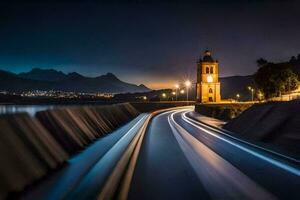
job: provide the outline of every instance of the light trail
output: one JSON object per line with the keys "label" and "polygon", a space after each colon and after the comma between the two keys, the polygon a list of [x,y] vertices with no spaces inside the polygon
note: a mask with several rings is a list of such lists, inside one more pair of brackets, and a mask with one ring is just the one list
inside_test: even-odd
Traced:
{"label": "light trail", "polygon": [[[186,112],[181,115],[183,120],[188,123],[197,128],[221,140],[238,148],[250,154],[263,160],[280,168],[286,171],[295,175],[300,176],[300,170],[294,167],[281,162],[270,157],[268,157],[252,150],[241,145],[233,141],[229,140],[225,138],[220,135],[214,133],[200,126],[195,123],[196,121],[187,117],[186,116]],[[265,149],[252,144],[241,140],[232,136],[230,136],[232,138],[244,143],[251,144],[251,146],[261,149],[265,150]],[[224,135],[229,136],[229,135],[225,133],[223,133]],[[287,157],[285,156],[280,154],[283,157]],[[270,152],[270,150],[267,150],[267,152]],[[217,131],[220,132],[222,131]],[[276,153],[277,154],[278,156],[278,153]]]}
{"label": "light trail", "polygon": [[223,199],[224,197],[232,199],[257,199],[257,197],[267,200],[268,199],[276,199],[275,197],[253,181],[239,170],[227,161],[221,157],[189,133],[181,126],[174,120],[174,115],[183,111],[174,112],[168,116],[168,121],[174,135],[180,147],[205,188],[213,199]]}
{"label": "light trail", "polygon": [[138,132],[138,125],[142,124],[147,117],[149,115],[147,114],[140,119],[119,139],[117,143],[116,143],[89,169],[88,173],[83,176],[76,184],[68,193],[64,195],[63,199],[90,199],[95,197],[92,195],[98,194],[101,187],[98,186],[104,185],[107,179],[107,175],[112,171],[129,144]]}
{"label": "light trail", "polygon": [[297,163],[300,164],[300,161],[296,159],[279,153],[262,147],[246,141],[233,136],[231,134],[227,134],[231,132],[223,129],[221,129],[215,128],[204,123],[202,123],[191,118],[186,116],[186,114],[189,112],[185,112],[182,114],[183,118],[184,118],[203,127],[205,127],[209,129],[219,133],[242,143],[244,143],[251,146],[255,148],[257,148],[275,155],[279,156]]}

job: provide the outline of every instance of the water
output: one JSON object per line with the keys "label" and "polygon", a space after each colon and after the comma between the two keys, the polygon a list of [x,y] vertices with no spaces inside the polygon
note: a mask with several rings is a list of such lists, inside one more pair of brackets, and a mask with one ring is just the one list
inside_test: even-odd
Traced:
{"label": "water", "polygon": [[0,115],[5,114],[18,113],[23,112],[27,112],[29,115],[34,116],[36,112],[37,112],[49,109],[52,109],[56,106],[50,105],[0,105]]}

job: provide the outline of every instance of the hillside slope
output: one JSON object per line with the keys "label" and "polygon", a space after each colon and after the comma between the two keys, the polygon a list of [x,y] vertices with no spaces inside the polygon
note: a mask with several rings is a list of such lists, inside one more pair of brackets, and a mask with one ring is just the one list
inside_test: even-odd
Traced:
{"label": "hillside slope", "polygon": [[241,98],[241,100],[249,100],[249,99],[251,96],[247,88],[249,86],[253,85],[254,83],[254,79],[252,75],[248,75],[250,76],[238,76],[222,77],[220,78],[221,88],[221,97],[224,99],[232,98],[236,98],[236,94],[240,94]]}
{"label": "hillside slope", "polygon": [[19,92],[29,90],[36,90],[40,89],[49,90],[54,88],[53,83],[46,81],[31,80],[22,78],[17,76],[17,75],[6,71],[0,70],[0,90],[10,91],[15,92]]}
{"label": "hillside slope", "polygon": [[272,144],[290,152],[296,154],[300,155],[300,100],[294,100],[296,101],[284,102],[273,102],[262,104],[258,104],[251,107],[236,118],[226,124],[223,128],[242,135],[246,136],[255,140],[263,142]]}

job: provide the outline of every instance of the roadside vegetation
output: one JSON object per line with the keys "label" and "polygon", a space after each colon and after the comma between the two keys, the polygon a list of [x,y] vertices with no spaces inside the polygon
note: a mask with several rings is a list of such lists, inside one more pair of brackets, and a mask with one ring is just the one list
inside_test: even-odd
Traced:
{"label": "roadside vegetation", "polygon": [[254,76],[255,83],[257,88],[264,97],[265,99],[269,99],[273,97],[278,97],[285,93],[291,92],[299,87],[300,63],[300,53],[297,58],[293,56],[288,62],[278,63],[273,63],[261,58],[257,60],[258,69]]}

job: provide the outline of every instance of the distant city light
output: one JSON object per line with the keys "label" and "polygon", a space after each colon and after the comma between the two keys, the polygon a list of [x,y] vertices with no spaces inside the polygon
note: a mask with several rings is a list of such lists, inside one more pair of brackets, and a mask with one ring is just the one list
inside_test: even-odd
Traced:
{"label": "distant city light", "polygon": [[173,90],[172,95],[176,95],[176,91],[175,93]]}
{"label": "distant city light", "polygon": [[147,97],[145,96],[144,95],[143,100],[147,100]]}
{"label": "distant city light", "polygon": [[179,87],[179,85],[177,84],[175,84],[175,88],[178,89]]}
{"label": "distant city light", "polygon": [[166,98],[166,94],[164,93],[162,93],[162,97],[165,98]]}

